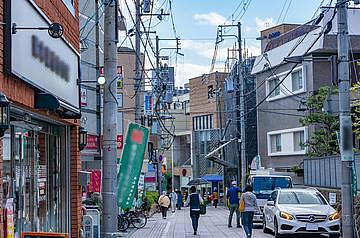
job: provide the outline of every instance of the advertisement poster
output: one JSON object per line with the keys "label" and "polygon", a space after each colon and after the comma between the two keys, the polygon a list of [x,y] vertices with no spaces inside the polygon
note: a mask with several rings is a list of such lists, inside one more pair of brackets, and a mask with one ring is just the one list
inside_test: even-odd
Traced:
{"label": "advertisement poster", "polygon": [[118,175],[118,179],[117,200],[118,206],[123,209],[128,209],[132,207],[134,196],[137,191],[138,187],[139,179],[144,159],[144,156],[148,141],[149,132],[148,129],[138,124],[132,123],[129,126],[123,151],[122,156],[120,162],[120,167]]}
{"label": "advertisement poster", "polygon": [[14,238],[14,215],[13,202],[13,198],[9,199],[7,199],[5,208],[6,230],[5,237],[8,238]]}

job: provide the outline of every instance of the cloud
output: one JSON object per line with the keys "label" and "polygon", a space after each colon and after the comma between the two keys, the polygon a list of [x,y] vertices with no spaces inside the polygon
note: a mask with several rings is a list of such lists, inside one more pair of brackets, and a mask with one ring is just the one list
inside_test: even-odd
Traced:
{"label": "cloud", "polygon": [[206,24],[216,26],[220,25],[225,23],[226,21],[225,17],[215,12],[209,12],[211,13],[203,14],[196,14],[194,15],[194,19],[198,21],[198,23],[202,24]]}
{"label": "cloud", "polygon": [[199,76],[200,76],[204,74],[209,73],[210,68],[211,67],[207,65],[203,65],[188,63],[184,63],[186,64],[179,64],[176,70],[176,75],[175,82],[176,86],[183,86],[184,84],[189,82],[189,79]]}
{"label": "cloud", "polygon": [[271,27],[274,26],[273,18],[268,17],[268,18],[263,19],[256,17],[255,19],[256,27],[258,31],[262,31],[263,30]]}

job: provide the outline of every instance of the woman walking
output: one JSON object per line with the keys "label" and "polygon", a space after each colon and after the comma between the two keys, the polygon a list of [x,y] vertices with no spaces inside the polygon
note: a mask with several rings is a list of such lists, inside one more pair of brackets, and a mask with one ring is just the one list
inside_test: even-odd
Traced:
{"label": "woman walking", "polygon": [[203,200],[199,194],[197,193],[196,192],[196,187],[194,186],[193,185],[190,189],[190,193],[191,193],[187,198],[185,205],[186,206],[190,205],[190,215],[194,232],[193,234],[196,235],[197,233],[198,226],[198,222],[200,215],[200,204],[203,204]]}
{"label": "woman walking", "polygon": [[243,193],[240,199],[240,207],[242,214],[242,222],[247,238],[251,238],[252,234],[253,224],[253,220],[254,212],[259,210],[255,194],[251,191],[253,191],[252,186],[248,185],[245,188],[245,193]]}
{"label": "woman walking", "polygon": [[167,211],[169,206],[170,206],[170,200],[168,196],[166,196],[166,191],[163,191],[162,195],[159,198],[158,203],[159,203],[162,214],[162,218],[165,219],[166,219],[167,215]]}

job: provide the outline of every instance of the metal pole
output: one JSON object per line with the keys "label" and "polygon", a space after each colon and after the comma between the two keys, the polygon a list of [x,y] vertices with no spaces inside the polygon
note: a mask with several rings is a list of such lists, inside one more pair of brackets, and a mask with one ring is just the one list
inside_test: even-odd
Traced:
{"label": "metal pole", "polygon": [[240,113],[240,129],[240,136],[241,142],[240,142],[241,174],[241,186],[243,190],[245,188],[246,174],[247,167],[246,152],[246,134],[245,128],[246,130],[245,119],[245,107],[244,92],[245,82],[243,74],[242,55],[242,45],[241,40],[242,42],[241,29],[241,24],[239,21],[237,25],[238,27],[238,52],[239,56],[238,69],[238,81],[239,89],[240,93],[239,93]]}
{"label": "metal pole", "polygon": [[[99,0],[95,0],[95,29],[96,33],[95,50],[95,54],[96,80],[99,78],[100,74],[100,50],[99,43],[100,45],[99,36]],[[98,139],[97,150],[101,158],[101,147],[100,143],[101,135],[101,107],[100,102],[101,104],[100,85],[96,83],[96,108],[97,128]]]}
{"label": "metal pole", "polygon": [[115,96],[116,92],[117,64],[116,25],[116,1],[112,0],[105,0],[104,4],[105,8],[104,21],[104,70],[106,81],[104,88],[103,124],[103,136],[104,140],[103,161],[102,186],[103,212],[102,237],[107,238],[113,237],[117,230],[117,207],[116,200],[117,168],[116,157],[117,159],[116,134],[116,124],[117,102]]}
{"label": "metal pole", "polygon": [[162,170],[161,172],[162,166],[162,161],[160,162],[159,160],[161,144],[161,138],[160,119],[157,113],[158,109],[158,105],[162,103],[157,101],[160,100],[161,83],[160,80],[161,80],[160,75],[160,65],[159,50],[160,52],[159,45],[159,38],[156,34],[156,44],[155,48],[156,58],[156,83],[154,96],[155,106],[155,112],[157,120],[157,149],[158,153],[157,157],[158,165],[158,172],[159,176],[158,177],[159,195],[163,192],[161,191],[162,187]]}
{"label": "metal pole", "polygon": [[139,124],[141,124],[141,108],[142,108],[140,104],[141,88],[141,68],[140,70],[141,62],[140,41],[141,40],[140,25],[141,18],[140,7],[140,0],[136,0],[136,22],[135,26],[136,30],[135,39],[135,49],[136,53],[135,62],[135,81],[134,85],[135,101],[135,122]]}
{"label": "metal pole", "polygon": [[338,27],[338,33],[337,37],[338,43],[338,63],[339,91],[340,130],[340,150],[342,162],[342,184],[341,188],[342,194],[342,215],[343,237],[350,238],[354,237],[353,205],[352,186],[352,174],[353,152],[352,122],[350,114],[350,95],[349,62],[349,44],[347,16],[347,0],[338,0],[337,3],[338,7],[337,11]]}

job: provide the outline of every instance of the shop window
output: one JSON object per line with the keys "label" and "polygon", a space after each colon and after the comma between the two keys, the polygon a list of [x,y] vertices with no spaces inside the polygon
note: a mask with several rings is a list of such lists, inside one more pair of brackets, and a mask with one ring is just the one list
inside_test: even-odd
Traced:
{"label": "shop window", "polygon": [[[69,160],[66,159],[65,128],[57,129],[43,126],[39,127],[34,126],[35,130],[15,126],[11,126],[11,133],[4,136],[7,147],[2,153],[6,153],[5,159],[3,165],[4,196],[2,201],[4,205],[9,201],[13,201],[14,217],[15,237],[20,237],[21,231],[50,232],[69,232],[70,215],[69,204],[70,185],[69,182]],[[49,131],[55,132],[50,135]]]}

